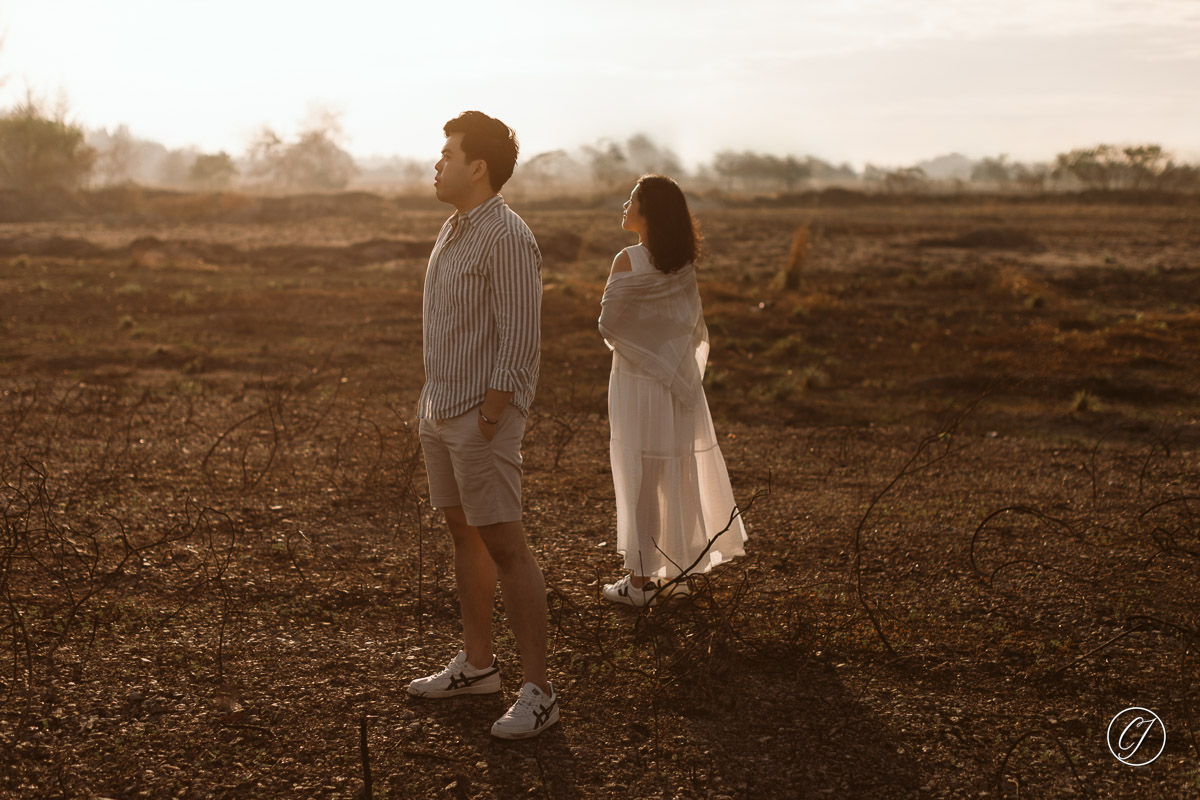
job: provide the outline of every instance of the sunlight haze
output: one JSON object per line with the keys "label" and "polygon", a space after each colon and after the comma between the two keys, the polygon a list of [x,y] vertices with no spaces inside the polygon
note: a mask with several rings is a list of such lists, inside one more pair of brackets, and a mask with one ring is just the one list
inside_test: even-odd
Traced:
{"label": "sunlight haze", "polygon": [[832,161],[899,165],[950,152],[1046,161],[1062,150],[1105,142],[1158,142],[1185,158],[1200,159],[1200,3],[1184,0],[1046,0],[1039,2],[952,0],[753,1],[740,4],[696,2],[484,3],[468,0],[448,5],[382,2],[314,3],[116,0],[109,2],[1,1],[0,102],[11,106],[29,89],[52,102],[64,95],[71,120],[90,128],[128,126],[135,136],[174,146],[240,154],[263,124],[290,134],[314,108],[340,112],[346,148],[356,156],[389,155],[436,158],[444,120],[472,107],[499,117],[517,129],[525,155],[644,132],[695,164],[726,148],[815,155]]}

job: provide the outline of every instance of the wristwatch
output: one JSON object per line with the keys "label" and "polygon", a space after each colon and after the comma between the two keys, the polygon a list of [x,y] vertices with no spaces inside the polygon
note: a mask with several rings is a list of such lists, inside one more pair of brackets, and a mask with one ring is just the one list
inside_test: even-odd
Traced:
{"label": "wristwatch", "polygon": [[498,419],[496,420],[491,419],[485,415],[481,407],[479,410],[479,415],[483,420],[486,424],[493,425],[498,424]]}

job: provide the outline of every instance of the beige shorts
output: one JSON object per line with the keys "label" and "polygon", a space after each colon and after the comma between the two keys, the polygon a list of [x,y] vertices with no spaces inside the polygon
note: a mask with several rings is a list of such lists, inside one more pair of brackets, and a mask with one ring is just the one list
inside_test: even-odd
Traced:
{"label": "beige shorts", "polygon": [[489,442],[479,430],[479,407],[452,418],[439,420],[421,419],[419,430],[428,477],[431,504],[436,508],[462,506],[468,524],[475,527],[505,522],[520,521],[522,514],[521,491],[521,459],[520,449],[525,427],[525,417],[517,407],[509,405],[501,415],[494,438]]}

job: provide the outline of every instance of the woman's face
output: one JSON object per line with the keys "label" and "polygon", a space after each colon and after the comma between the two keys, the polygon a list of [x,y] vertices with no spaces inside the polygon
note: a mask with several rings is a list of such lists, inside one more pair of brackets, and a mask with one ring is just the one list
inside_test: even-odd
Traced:
{"label": "woman's face", "polygon": [[623,206],[622,228],[629,231],[644,234],[646,229],[646,221],[640,209],[640,186],[635,186],[631,193],[629,198]]}

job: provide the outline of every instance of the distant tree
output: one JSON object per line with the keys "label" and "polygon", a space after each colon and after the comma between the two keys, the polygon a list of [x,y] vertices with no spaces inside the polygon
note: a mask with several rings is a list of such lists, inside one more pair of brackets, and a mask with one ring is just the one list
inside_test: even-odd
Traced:
{"label": "distant tree", "polygon": [[758,191],[767,191],[780,185],[779,179],[784,167],[784,159],[771,154],[763,154],[748,152],[743,155],[743,170],[745,178],[748,184]]}
{"label": "distant tree", "polygon": [[805,160],[809,171],[811,180],[829,182],[853,182],[859,180],[859,175],[850,164],[846,163],[837,166],[818,158],[809,155]]}
{"label": "distant tree", "polygon": [[725,180],[727,189],[731,190],[739,183],[744,190],[761,191],[767,188],[770,184],[779,182],[786,169],[785,160],[773,155],[766,155],[748,151],[722,151],[715,154],[713,161],[713,171]]}
{"label": "distant tree", "polygon": [[226,152],[222,151],[216,154],[204,154],[197,156],[188,173],[189,183],[199,188],[207,190],[216,190],[228,188],[239,173],[233,160]]}
{"label": "distant tree", "polygon": [[760,189],[768,187],[775,188],[783,184],[780,179],[784,169],[784,158],[771,154],[754,154],[748,164],[749,177],[754,185]]}
{"label": "distant tree", "polygon": [[782,181],[787,192],[794,192],[797,183],[812,178],[812,167],[811,160],[802,161],[789,154],[779,165],[779,177]]}
{"label": "distant tree", "polygon": [[925,187],[928,181],[926,173],[920,167],[905,167],[886,172],[883,178],[883,185],[886,191],[894,193],[908,193],[921,190]]}
{"label": "distant tree", "polygon": [[1007,162],[1007,155],[1003,154],[995,158],[986,157],[974,165],[970,177],[971,182],[995,184],[1006,184],[1012,179],[1012,167]]}
{"label": "distant tree", "polygon": [[562,149],[537,154],[519,166],[514,177],[522,185],[543,193],[563,192],[573,185],[586,184],[588,169],[584,166]]}
{"label": "distant tree", "polygon": [[833,169],[831,173],[828,177],[846,180],[856,180],[859,176],[853,168],[848,162],[844,163]]}
{"label": "distant tree", "polygon": [[252,175],[257,178],[271,181],[277,178],[277,174],[280,170],[279,164],[282,159],[287,146],[281,137],[269,126],[263,126],[253,137],[246,151],[246,157],[250,163]]}
{"label": "distant tree", "polygon": [[901,167],[897,169],[889,169],[875,166],[875,164],[867,164],[863,169],[863,180],[869,184],[874,184],[886,191],[896,193],[917,192],[929,185],[929,176],[925,174],[925,170],[919,167]]}
{"label": "distant tree", "polygon": [[602,141],[593,146],[583,146],[583,152],[591,170],[594,181],[605,191],[613,191],[625,182],[629,182],[634,177],[634,173],[625,154],[619,145],[610,141]]}
{"label": "distant tree", "polygon": [[734,187],[734,181],[742,177],[744,173],[745,154],[728,150],[718,152],[713,156],[712,171],[725,182],[727,190],[732,191]]}
{"label": "distant tree", "polygon": [[710,164],[701,163],[696,168],[693,175],[693,179],[699,184],[712,184],[716,182],[715,172]]}
{"label": "distant tree", "polygon": [[352,157],[334,142],[326,131],[313,130],[303,133],[298,141],[287,149],[284,161],[285,171],[291,181],[300,188],[322,190],[335,190],[344,188],[356,173],[356,168]]}
{"label": "distant tree", "polygon": [[1092,148],[1077,149],[1058,155],[1055,162],[1054,171],[1055,176],[1074,179],[1086,187],[1106,190],[1116,188],[1117,173],[1113,161],[1117,150],[1109,145],[1101,145]]}
{"label": "distant tree", "polygon": [[862,178],[865,182],[872,183],[882,183],[888,174],[886,169],[867,163],[862,174]]}
{"label": "distant tree", "polygon": [[1106,190],[1119,189],[1157,189],[1176,184],[1180,176],[1188,175],[1187,165],[1176,164],[1169,153],[1157,144],[1134,145],[1124,147],[1102,144],[1091,148],[1077,149],[1058,155],[1054,167],[1054,176],[1076,180],[1087,188]]}
{"label": "distant tree", "polygon": [[138,149],[136,141],[126,125],[120,125],[112,134],[105,130],[99,131],[88,137],[88,143],[98,152],[94,173],[100,185],[113,185],[133,182]]}
{"label": "distant tree", "polygon": [[319,112],[310,119],[296,142],[286,143],[272,128],[264,127],[252,142],[248,152],[252,165],[252,174],[280,187],[308,191],[336,190],[344,188],[358,171],[353,159],[338,143],[343,136],[336,116],[328,112]]}
{"label": "distant tree", "polygon": [[1170,156],[1161,146],[1154,144],[1131,146],[1121,149],[1125,160],[1128,185],[1133,189],[1148,188],[1155,185],[1159,176],[1172,164]]}
{"label": "distant tree", "polygon": [[97,163],[93,174],[94,182],[99,185],[110,185],[134,183],[144,185],[180,187],[187,185],[187,171],[195,157],[193,150],[171,151],[159,142],[139,138],[132,134],[127,126],[122,125],[111,131],[105,128],[93,129],[86,133],[86,143],[97,152]]}
{"label": "distant tree", "polygon": [[1179,164],[1169,163],[1157,177],[1158,188],[1167,191],[1194,192],[1200,191],[1200,166],[1188,164]]}
{"label": "distant tree", "polygon": [[171,187],[185,187],[190,181],[191,166],[197,156],[193,152],[179,149],[168,150],[162,159],[154,176],[154,181],[161,185]]}
{"label": "distant tree", "polygon": [[74,189],[81,185],[91,173],[96,161],[96,152],[86,144],[83,128],[65,121],[65,110],[61,109],[52,117],[44,113],[31,95],[17,106],[0,113],[0,187],[14,189],[31,194]]}
{"label": "distant tree", "polygon": [[366,186],[370,186],[391,191],[402,189],[406,191],[417,189],[426,191],[434,173],[433,160],[403,158],[395,156],[385,157],[375,156],[356,162],[358,184]]}
{"label": "distant tree", "polygon": [[780,156],[744,151],[740,152],[725,150],[714,155],[710,171],[724,181],[727,189],[732,190],[737,184],[748,190],[759,191],[773,189],[793,193],[804,183],[811,180],[834,181],[853,181],[858,177],[851,166],[845,165],[835,167],[827,162],[812,156],[801,157],[794,155]]}
{"label": "distant tree", "polygon": [[1043,163],[1033,164],[1016,163],[1012,166],[1011,173],[1012,180],[1025,191],[1040,191],[1046,188],[1047,181],[1051,178],[1052,170],[1051,165]]}
{"label": "distant tree", "polygon": [[684,171],[677,155],[667,147],[660,146],[643,133],[638,133],[628,139],[625,145],[625,151],[628,164],[634,174],[658,173],[677,178],[684,177]]}

